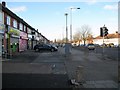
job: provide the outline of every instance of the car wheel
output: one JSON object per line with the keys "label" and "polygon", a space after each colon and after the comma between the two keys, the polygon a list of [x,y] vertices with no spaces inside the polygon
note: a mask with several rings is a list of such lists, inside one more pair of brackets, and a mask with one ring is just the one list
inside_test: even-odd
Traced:
{"label": "car wheel", "polygon": [[36,52],[40,50],[38,48],[34,50],[36,51]]}
{"label": "car wheel", "polygon": [[55,51],[53,50],[55,49],[51,49],[51,52]]}

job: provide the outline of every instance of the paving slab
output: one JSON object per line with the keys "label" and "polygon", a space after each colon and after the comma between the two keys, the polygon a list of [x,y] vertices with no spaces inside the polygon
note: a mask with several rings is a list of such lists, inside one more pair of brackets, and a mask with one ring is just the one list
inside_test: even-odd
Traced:
{"label": "paving slab", "polygon": [[86,81],[83,85],[84,88],[118,88],[118,84],[115,82],[111,80],[102,80],[98,81]]}

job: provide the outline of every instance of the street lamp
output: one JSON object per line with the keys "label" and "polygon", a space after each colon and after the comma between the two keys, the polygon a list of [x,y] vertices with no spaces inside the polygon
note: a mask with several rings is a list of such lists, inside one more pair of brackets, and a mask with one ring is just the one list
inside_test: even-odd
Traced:
{"label": "street lamp", "polygon": [[70,41],[72,44],[72,9],[81,9],[79,8],[70,8]]}
{"label": "street lamp", "polygon": [[65,53],[67,56],[70,52],[69,49],[68,38],[68,34],[67,23],[67,19],[68,13],[65,13],[66,19],[66,40],[65,49]]}
{"label": "street lamp", "polygon": [[66,19],[66,43],[68,43],[68,34],[67,23],[67,17],[68,13],[65,13]]}

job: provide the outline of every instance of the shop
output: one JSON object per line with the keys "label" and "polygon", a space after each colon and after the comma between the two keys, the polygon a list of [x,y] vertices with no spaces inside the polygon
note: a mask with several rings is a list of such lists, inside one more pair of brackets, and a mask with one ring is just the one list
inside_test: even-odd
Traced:
{"label": "shop", "polygon": [[32,35],[28,34],[28,49],[32,49]]}
{"label": "shop", "polygon": [[31,41],[32,48],[32,50],[37,43],[37,41],[35,36],[36,35],[32,36],[32,43]]}
{"label": "shop", "polygon": [[19,52],[19,45],[20,31],[19,30],[11,27],[9,27],[8,35],[9,33],[8,38],[8,46],[9,48],[7,49],[10,49],[9,52],[10,50],[9,54],[12,55],[13,55],[17,52]]}
{"label": "shop", "polygon": [[0,56],[1,58],[4,51],[4,44],[3,46],[4,42],[3,44],[4,35],[5,25],[0,23]]}
{"label": "shop", "polygon": [[20,32],[19,47],[19,51],[21,51],[19,52],[27,50],[27,48],[28,38],[27,33],[23,32]]}

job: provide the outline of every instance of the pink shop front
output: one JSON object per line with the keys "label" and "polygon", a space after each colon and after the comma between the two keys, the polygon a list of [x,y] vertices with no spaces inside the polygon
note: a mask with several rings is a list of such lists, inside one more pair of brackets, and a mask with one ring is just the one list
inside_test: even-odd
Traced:
{"label": "pink shop front", "polygon": [[27,33],[23,32],[20,32],[19,47],[19,51],[21,51],[19,52],[27,50],[27,42],[28,40]]}

